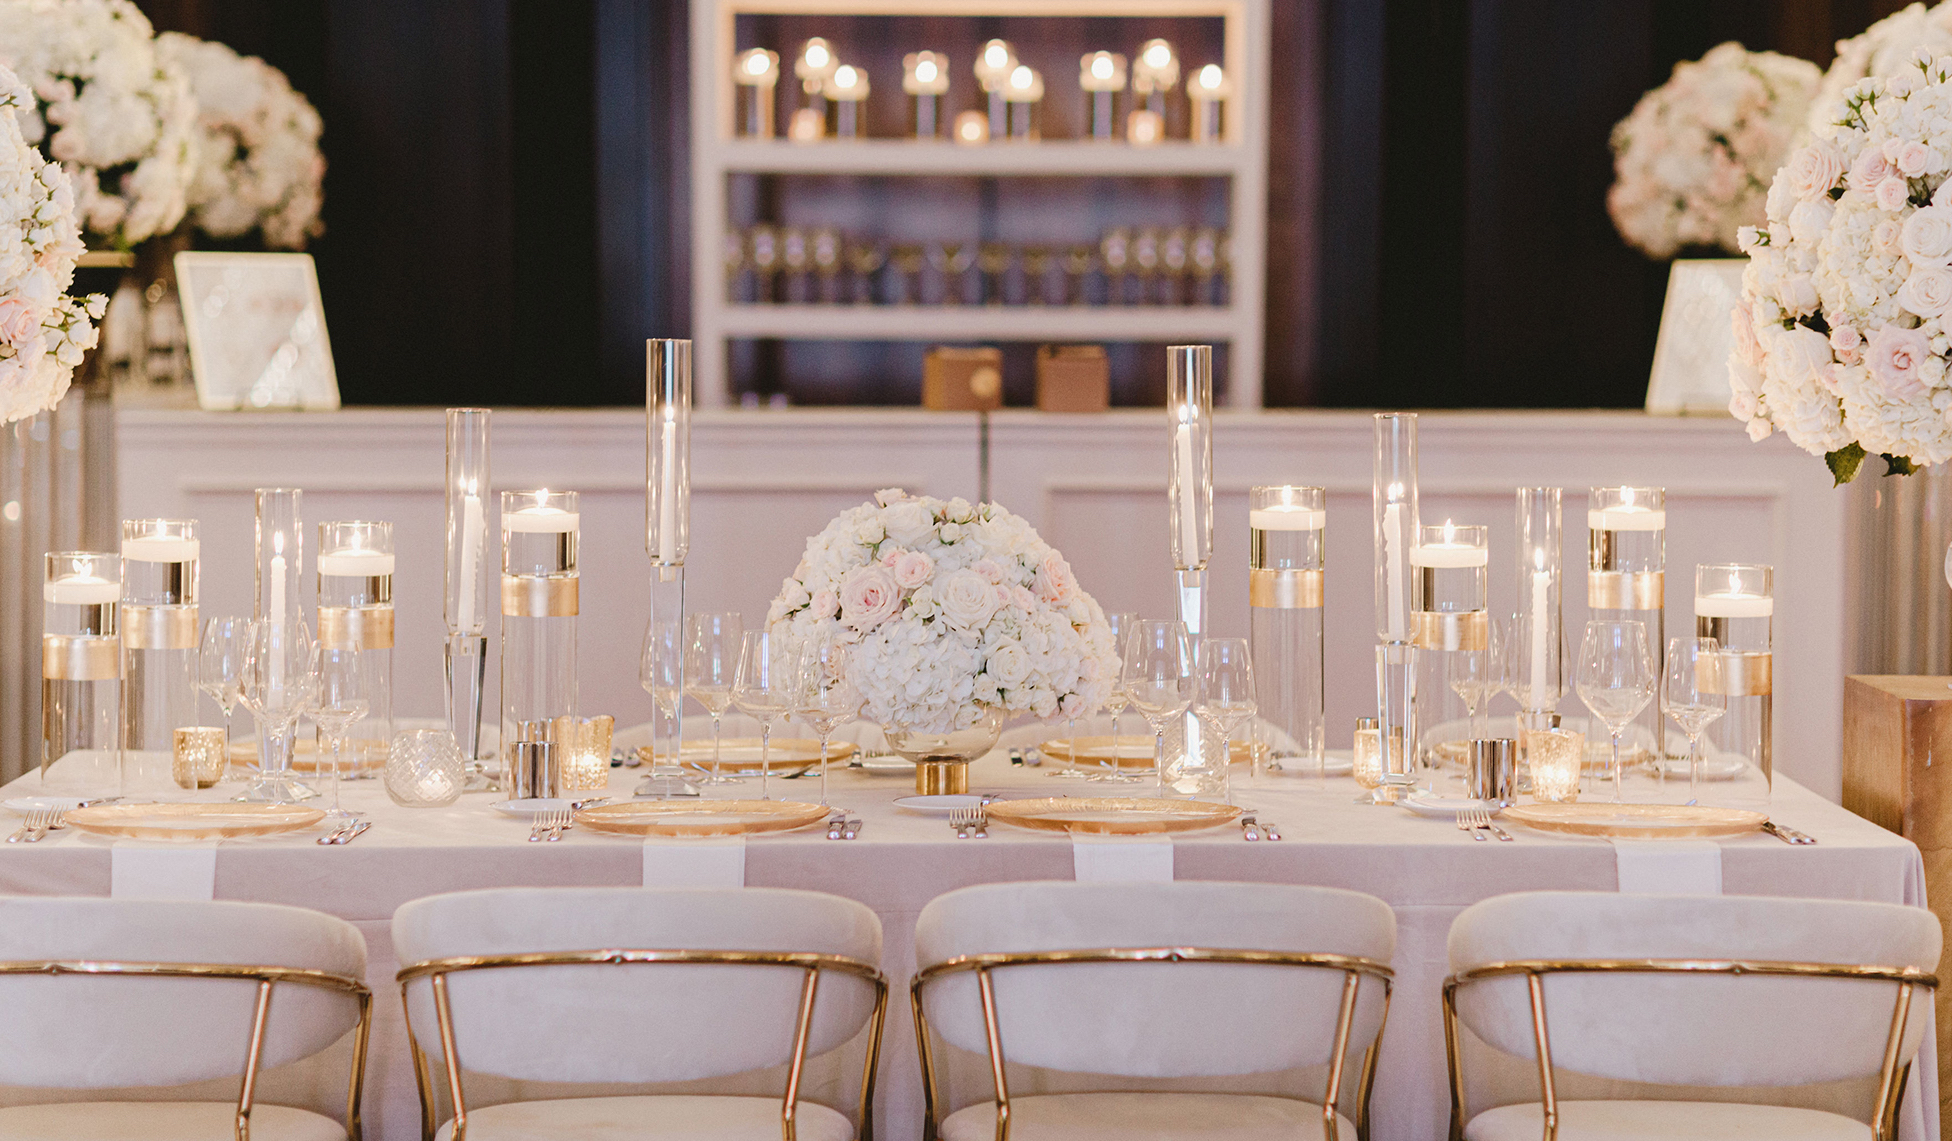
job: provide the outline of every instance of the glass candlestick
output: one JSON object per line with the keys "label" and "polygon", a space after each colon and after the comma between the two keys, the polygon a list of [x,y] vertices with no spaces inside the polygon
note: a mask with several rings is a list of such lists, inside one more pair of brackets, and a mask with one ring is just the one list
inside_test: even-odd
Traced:
{"label": "glass candlestick", "polygon": [[[1212,372],[1211,347],[1206,345],[1169,346],[1167,406],[1171,439],[1168,491],[1172,558],[1176,572],[1177,617],[1184,623],[1190,641],[1196,646],[1206,630],[1205,570],[1212,552]],[[1190,710],[1183,718],[1185,757],[1203,757],[1203,726]]]}
{"label": "glass candlestick", "polygon": [[778,53],[766,49],[754,48],[737,55],[733,70],[737,106],[734,120],[739,134],[746,137],[771,139],[776,135],[776,93],[780,70]]}
{"label": "glass candlestick", "polygon": [[1004,88],[1010,139],[1017,141],[1031,141],[1040,137],[1040,125],[1038,121],[1038,109],[1044,94],[1044,82],[1040,74],[1030,67],[1020,64],[1011,71]]}
{"label": "glass candlestick", "polygon": [[490,602],[485,508],[489,497],[491,411],[484,408],[452,408],[446,412],[446,496],[444,585],[445,657],[445,691],[447,724],[468,766],[470,787],[485,789],[489,783],[480,739],[487,644],[485,628]]}
{"label": "glass candlestick", "polygon": [[1080,66],[1080,86],[1086,95],[1088,103],[1088,135],[1092,140],[1109,141],[1116,136],[1116,95],[1127,86],[1127,59],[1119,53],[1099,51],[1082,56]]}
{"label": "glass candlestick", "polygon": [[1410,557],[1418,538],[1417,416],[1412,413],[1380,413],[1374,417],[1374,453],[1372,469],[1372,521],[1374,540],[1374,598],[1378,646],[1376,656],[1381,782],[1373,798],[1379,803],[1390,802],[1415,781],[1412,752],[1419,737],[1417,729],[1416,651],[1412,641]]}
{"label": "glass candlestick", "polygon": [[1521,708],[1521,729],[1528,731],[1550,728],[1553,713],[1565,690],[1562,609],[1561,488],[1519,488],[1516,492],[1516,514],[1518,607],[1509,651],[1514,668],[1511,680]]}
{"label": "glass candlestick", "polygon": [[1258,486],[1250,490],[1249,594],[1254,671],[1260,686],[1259,712],[1269,768],[1325,775],[1324,654],[1325,491],[1320,487]]}
{"label": "glass candlestick", "polygon": [[839,61],[830,43],[820,36],[806,40],[794,64],[794,75],[800,82],[805,103],[795,114],[794,137],[799,139],[805,133],[800,127],[800,121],[824,123],[826,82],[839,67]]}
{"label": "glass candlestick", "polygon": [[501,598],[502,756],[511,756],[511,742],[545,740],[549,725],[576,715],[578,702],[577,617],[579,610],[578,547],[580,520],[577,492],[535,491],[504,491],[500,497],[503,552]]}
{"label": "glass candlestick", "polygon": [[683,566],[688,550],[690,472],[689,465],[691,394],[691,341],[675,339],[651,339],[647,341],[647,391],[646,549],[654,567],[674,569]]}
{"label": "glass candlestick", "polygon": [[[1589,489],[1588,518],[1588,603],[1590,619],[1637,620],[1645,624],[1650,644],[1657,652],[1666,645],[1664,622],[1665,519],[1664,489],[1655,487],[1607,487]],[[1631,771],[1650,764],[1664,786],[1668,766],[1659,703],[1651,702],[1622,732],[1622,759]]]}
{"label": "glass candlestick", "polygon": [[[254,618],[263,623],[266,642],[264,688],[275,695],[303,691],[302,679],[286,676],[299,655],[288,651],[311,640],[305,619],[302,493],[299,489],[269,488],[256,490],[255,546],[256,550],[256,594]],[[295,720],[258,715],[259,772],[238,799],[262,803],[293,803],[318,796],[318,792],[292,776],[292,728]]]}
{"label": "glass candlestick", "polygon": [[1409,556],[1412,567],[1412,645],[1416,652],[1419,737],[1415,738],[1420,759],[1428,767],[1461,763],[1466,755],[1464,741],[1488,738],[1488,725],[1480,721],[1491,691],[1488,603],[1488,527],[1448,523],[1419,527],[1419,540]]}
{"label": "glass candlestick", "polygon": [[176,785],[171,768],[177,729],[201,725],[197,684],[199,639],[198,600],[200,549],[195,520],[146,519],[122,522],[123,591],[120,624],[123,648],[123,760],[126,792],[163,790]]}
{"label": "glass candlestick", "polygon": [[348,689],[366,702],[366,714],[351,723],[343,738],[342,777],[374,776],[383,768],[392,737],[392,661],[394,638],[393,576],[396,562],[390,522],[336,521],[319,524],[319,549],[316,559],[318,582],[318,642],[323,668],[339,667],[356,682]]}
{"label": "glass candlestick", "polygon": [[47,793],[95,797],[121,794],[121,648],[118,630],[123,560],[118,555],[87,552],[63,552],[46,554],[43,596],[41,785]]}
{"label": "glass candlestick", "polygon": [[1709,730],[1708,740],[1715,746],[1703,761],[1704,772],[1720,778],[1700,785],[1701,800],[1721,806],[1767,810],[1773,780],[1772,729],[1773,568],[1765,564],[1704,564],[1697,567],[1694,603],[1697,637],[1718,639],[1721,649],[1714,659],[1713,677],[1704,680],[1701,690],[1726,695],[1726,712]]}
{"label": "glass candlestick", "polygon": [[945,55],[930,51],[906,54],[903,61],[903,91],[909,97],[911,117],[910,128],[914,137],[920,139],[937,139],[942,131],[942,99],[949,89],[949,58]]}

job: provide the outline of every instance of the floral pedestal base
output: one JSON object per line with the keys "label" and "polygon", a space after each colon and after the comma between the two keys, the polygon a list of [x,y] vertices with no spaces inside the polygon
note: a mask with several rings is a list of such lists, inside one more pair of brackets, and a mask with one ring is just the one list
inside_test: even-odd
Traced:
{"label": "floral pedestal base", "polygon": [[890,750],[916,764],[916,792],[922,795],[943,795],[962,794],[968,792],[968,765],[992,749],[999,738],[1004,719],[1002,710],[988,710],[975,726],[946,732],[912,731],[895,726],[883,726]]}

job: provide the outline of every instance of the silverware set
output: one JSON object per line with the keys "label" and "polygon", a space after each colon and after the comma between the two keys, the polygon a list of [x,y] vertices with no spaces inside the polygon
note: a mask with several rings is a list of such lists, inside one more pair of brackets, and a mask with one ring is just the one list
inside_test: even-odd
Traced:
{"label": "silverware set", "polygon": [[318,838],[316,843],[320,845],[341,845],[348,844],[372,827],[372,821],[363,819],[352,819],[346,821],[326,835]]}
{"label": "silverware set", "polygon": [[573,809],[561,808],[536,813],[532,820],[531,832],[528,838],[528,842],[554,842],[560,840],[564,832],[573,826]]}
{"label": "silverware set", "polygon": [[967,839],[973,837],[979,839],[987,839],[987,810],[985,805],[977,807],[951,810],[948,823],[955,830],[957,839]]}
{"label": "silverware set", "polygon": [[834,811],[827,822],[827,840],[852,840],[857,838],[862,827],[862,821],[857,817],[850,817],[847,810],[839,809]]}
{"label": "silverware set", "polygon": [[1263,823],[1258,821],[1256,814],[1242,815],[1238,822],[1242,826],[1244,840],[1251,842],[1263,840],[1278,841],[1283,839],[1278,826],[1271,822]]}
{"label": "silverware set", "polygon": [[1760,829],[1790,845],[1812,845],[1817,843],[1816,839],[1803,832],[1780,825],[1771,820],[1765,820]]}
{"label": "silverware set", "polygon": [[9,843],[36,843],[43,839],[50,830],[60,827],[65,809],[38,809],[29,813],[21,827],[7,838]]}
{"label": "silverware set", "polygon": [[1488,810],[1480,809],[1465,809],[1458,812],[1456,822],[1458,828],[1469,833],[1474,841],[1483,841],[1487,839],[1485,832],[1491,832],[1499,841],[1510,842],[1515,838],[1494,822]]}

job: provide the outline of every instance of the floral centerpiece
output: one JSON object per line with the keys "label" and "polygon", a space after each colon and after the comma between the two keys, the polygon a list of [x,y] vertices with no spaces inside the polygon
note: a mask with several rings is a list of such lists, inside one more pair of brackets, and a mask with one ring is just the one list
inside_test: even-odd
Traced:
{"label": "floral centerpiece", "polygon": [[1741,246],[1751,256],[1733,318],[1735,345],[1730,358],[1731,409],[1758,441],[1778,429],[1806,451],[1825,456],[1837,481],[1850,480],[1867,454],[1883,454],[1890,472],[1905,472],[1952,458],[1952,379],[1946,364],[1952,345],[1952,189],[1944,188],[1952,168],[1952,55],[1934,58],[1919,52],[1910,66],[1892,75],[1862,79],[1845,90],[1810,143],[1794,152],[1769,189],[1766,226],[1743,229]]}
{"label": "floral centerpiece", "polygon": [[1100,605],[1078,586],[1068,563],[1021,518],[994,504],[911,496],[897,489],[878,492],[875,502],[845,511],[809,541],[799,565],[772,602],[767,621],[790,653],[811,638],[832,638],[848,644],[848,677],[864,696],[866,716],[891,729],[946,734],[1019,712],[1048,720],[1087,714],[1105,702],[1119,666],[1111,632]]}
{"label": "floral centerpiece", "polygon": [[194,167],[196,106],[188,81],[174,65],[157,57],[150,24],[130,0],[0,0],[0,64],[11,68],[36,96],[38,104],[20,116],[23,137],[60,163],[71,179],[83,226],[106,243],[123,249],[175,228],[186,212],[186,194]]}
{"label": "floral centerpiece", "polygon": [[1762,222],[1768,184],[1803,125],[1821,74],[1814,64],[1773,52],[1750,52],[1731,41],[1713,49],[1699,61],[1677,63],[1668,82],[1646,93],[1611,135],[1617,179],[1608,192],[1607,209],[1624,240],[1654,259],[1670,258],[1684,246],[1718,246],[1734,253],[1738,226]]}
{"label": "floral centerpiece", "polygon": [[98,294],[83,300],[66,296],[82,246],[73,192],[60,166],[43,158],[25,139],[19,119],[34,114],[35,96],[11,71],[0,65],[0,423],[12,422],[54,407],[66,391],[73,371],[98,335],[90,318],[100,318],[107,301]]}
{"label": "floral centerpiece", "polygon": [[300,249],[324,230],[319,218],[325,163],[318,146],[323,124],[313,105],[292,87],[283,73],[259,58],[242,56],[225,45],[167,31],[156,38],[158,56],[187,74],[197,103],[198,155],[188,197],[192,220],[199,229],[215,238],[235,238],[258,229],[267,248]]}
{"label": "floral centerpiece", "polygon": [[1946,0],[1930,8],[1918,1],[1876,22],[1859,35],[1837,42],[1835,59],[1824,74],[1817,93],[1809,108],[1808,129],[1813,132],[1824,126],[1847,89],[1866,78],[1891,76],[1911,66],[1915,53],[1921,50],[1931,55],[1952,54],[1952,0]]}

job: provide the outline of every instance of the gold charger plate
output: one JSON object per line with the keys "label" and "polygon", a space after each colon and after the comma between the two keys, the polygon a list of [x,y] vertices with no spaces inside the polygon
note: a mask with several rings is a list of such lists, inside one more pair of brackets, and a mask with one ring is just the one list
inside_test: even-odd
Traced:
{"label": "gold charger plate", "polygon": [[66,813],[65,822],[78,830],[105,837],[154,841],[204,841],[254,837],[312,828],[326,816],[323,810],[304,806],[232,803],[117,803],[76,809]]}
{"label": "gold charger plate", "polygon": [[[778,738],[771,741],[765,765],[771,771],[802,772],[820,763],[820,742],[816,739]],[[760,767],[761,739],[754,737],[724,738],[720,743],[718,769],[725,771],[758,773]],[[685,740],[680,755],[685,764],[712,768],[713,747],[710,739]],[[829,741],[829,764],[843,764],[856,753],[857,747],[853,742]]]}
{"label": "gold charger plate", "polygon": [[[1120,734],[1116,744],[1116,763],[1120,768],[1151,769],[1157,752],[1155,738],[1151,736],[1131,736]],[[1101,767],[1114,756],[1113,738],[1109,735],[1089,735],[1075,738],[1076,763],[1082,766]],[[1037,749],[1047,760],[1063,764],[1071,763],[1073,752],[1072,738],[1060,735],[1038,744]],[[1255,743],[1245,740],[1234,740],[1229,743],[1229,763],[1243,763],[1252,759]]]}
{"label": "gold charger plate", "polygon": [[656,800],[615,803],[590,807],[576,813],[576,821],[593,831],[633,836],[722,836],[792,830],[825,820],[831,811],[818,805],[787,801],[755,800],[699,801]]}
{"label": "gold charger plate", "polygon": [[1240,815],[1242,809],[1218,803],[1154,798],[1071,798],[1057,797],[992,802],[987,808],[990,821],[1036,830],[1116,835],[1133,835],[1189,831],[1227,825]]}
{"label": "gold charger plate", "polygon": [[1506,808],[1500,818],[1543,831],[1590,836],[1657,839],[1719,837],[1740,835],[1758,830],[1768,817],[1761,812],[1704,806],[1591,803],[1562,804],[1525,804]]}

